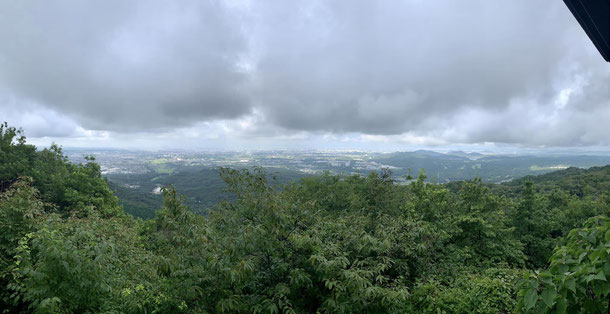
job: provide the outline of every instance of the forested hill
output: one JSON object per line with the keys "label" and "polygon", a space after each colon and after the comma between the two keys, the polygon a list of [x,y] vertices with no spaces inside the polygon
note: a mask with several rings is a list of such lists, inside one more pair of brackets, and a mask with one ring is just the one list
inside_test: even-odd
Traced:
{"label": "forested hill", "polygon": [[[91,157],[83,164],[71,164],[57,146],[37,151],[18,131],[5,125],[0,126],[0,306],[6,312],[73,313],[102,312],[141,313],[462,313],[601,313],[610,308],[610,253],[610,197],[604,183],[594,184],[599,177],[570,169],[540,181],[541,186],[553,185],[553,189],[540,188],[532,177],[513,190],[512,185],[485,185],[479,180],[465,181],[451,189],[444,185],[428,184],[423,172],[409,185],[396,185],[389,171],[373,172],[366,176],[315,175],[280,187],[261,169],[221,169],[220,176],[232,197],[218,203],[207,217],[193,213],[174,187],[163,189],[163,204],[150,221],[126,215]],[[582,183],[589,186],[580,195],[571,193],[569,189]]]}
{"label": "forested hill", "polygon": [[[185,197],[185,203],[195,212],[206,215],[208,211],[222,201],[234,197],[230,194],[225,192],[226,185],[220,176],[219,168],[188,166],[184,167],[178,167],[171,173],[150,172],[138,174],[113,174],[108,177],[108,183],[118,197],[121,204],[126,212],[137,217],[147,219],[154,218],[156,210],[161,207],[163,198],[160,192],[160,187],[172,185]],[[267,167],[265,169],[267,173],[277,178],[277,184],[286,184],[307,176],[303,173],[295,170]]]}
{"label": "forested hill", "polygon": [[[203,214],[223,200],[233,197],[224,192],[226,186],[220,175],[219,168],[199,167],[179,167],[170,174],[153,172],[138,174],[110,174],[108,183],[119,199],[126,212],[137,217],[148,219],[153,218],[157,209],[162,205],[162,195],[151,193],[155,188],[172,184],[186,197],[185,202],[194,211]],[[581,196],[596,196],[606,191],[610,191],[610,165],[602,167],[593,167],[586,169],[572,167],[541,175],[528,176],[501,184],[485,183],[495,194],[516,197],[521,193],[525,182],[530,181],[534,182],[539,191],[547,193],[557,189],[572,195]],[[301,172],[285,169],[267,167],[266,172],[278,178],[278,183],[283,185],[309,176]],[[446,187],[455,192],[460,190],[465,181],[457,181],[445,184]]]}
{"label": "forested hill", "polygon": [[537,176],[527,176],[504,184],[510,186],[521,186],[528,181],[535,183],[538,188],[546,191],[550,191],[556,188],[566,191],[579,196],[584,196],[606,192],[610,191],[610,165],[600,167],[593,167],[586,169],[582,169],[573,167]]}

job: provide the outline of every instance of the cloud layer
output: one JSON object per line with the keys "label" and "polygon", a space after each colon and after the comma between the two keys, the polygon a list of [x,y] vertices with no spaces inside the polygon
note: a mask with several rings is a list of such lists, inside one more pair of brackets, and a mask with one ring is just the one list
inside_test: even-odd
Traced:
{"label": "cloud layer", "polygon": [[88,128],[122,130],[163,128],[193,123],[201,119],[232,118],[248,113],[251,108],[244,90],[246,77],[236,66],[245,48],[243,36],[232,12],[215,2],[121,1],[105,1],[95,4],[78,1],[38,2],[8,1],[2,4],[0,39],[3,43],[1,55],[0,80],[5,88],[23,99],[37,102],[70,115]]}
{"label": "cloud layer", "polygon": [[71,136],[92,130],[129,134],[136,132],[201,134],[203,124],[220,128],[211,132],[225,138],[294,138],[356,134],[364,139],[430,144],[475,143],[489,142],[551,146],[610,145],[610,103],[610,70],[563,4],[541,0],[497,1],[472,0],[443,2],[414,0],[387,2],[353,1],[177,1],[107,1],[96,3],[63,0],[51,2],[4,1],[0,5],[0,118],[15,120],[28,128],[35,116],[46,117],[48,127],[32,131],[37,136]]}

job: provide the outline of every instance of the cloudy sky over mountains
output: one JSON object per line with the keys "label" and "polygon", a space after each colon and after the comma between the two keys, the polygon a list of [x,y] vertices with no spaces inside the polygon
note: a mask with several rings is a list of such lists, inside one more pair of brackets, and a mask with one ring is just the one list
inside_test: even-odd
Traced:
{"label": "cloudy sky over mountains", "polygon": [[89,146],[147,148],[359,148],[465,145],[513,145],[526,147],[591,146],[610,146],[610,65],[603,60],[562,1],[534,0],[494,1],[478,0],[446,1],[245,1],[9,1],[0,2],[0,119],[24,128],[27,136],[36,143],[60,142],[65,146]]}

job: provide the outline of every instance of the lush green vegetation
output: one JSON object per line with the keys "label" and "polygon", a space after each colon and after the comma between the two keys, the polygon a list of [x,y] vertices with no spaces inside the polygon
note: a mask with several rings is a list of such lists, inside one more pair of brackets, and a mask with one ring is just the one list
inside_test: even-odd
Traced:
{"label": "lush green vegetation", "polygon": [[[226,193],[226,184],[222,179],[218,168],[214,168],[195,166],[186,166],[174,165],[172,174],[163,174],[156,171],[140,174],[112,174],[108,176],[109,185],[119,199],[120,204],[124,207],[125,212],[139,218],[148,219],[155,217],[155,212],[161,207],[163,200],[163,195],[150,193],[157,187],[172,185],[185,197],[184,202],[195,212],[206,215],[211,207],[213,208],[222,201],[228,199],[234,199],[233,195]],[[277,184],[286,184],[290,182],[297,181],[305,176],[303,173],[293,170],[265,167],[267,174],[277,177]],[[137,188],[129,188],[129,186],[137,186]]]}
{"label": "lush green vegetation", "polygon": [[[206,217],[195,213],[187,206],[189,202],[171,186],[163,189],[163,205],[152,220],[138,220],[125,213],[91,157],[85,164],[70,164],[56,145],[41,151],[26,143],[19,131],[4,124],[0,130],[0,305],[7,312],[75,313],[92,312],[148,313],[153,312],[307,313],[312,312],[349,313],[355,312],[388,313],[422,312],[435,313],[580,312],[605,312],[609,306],[610,238],[610,192],[606,188],[610,175],[608,168],[595,169],[597,175],[576,177],[566,172],[563,179],[527,180],[518,185],[487,186],[477,179],[449,186],[426,183],[423,171],[411,185],[396,185],[389,171],[374,172],[367,176],[338,176],[327,174],[285,184],[276,183],[261,169],[220,169],[220,174],[231,197],[220,201]],[[571,189],[571,180],[590,186],[586,190]]]}

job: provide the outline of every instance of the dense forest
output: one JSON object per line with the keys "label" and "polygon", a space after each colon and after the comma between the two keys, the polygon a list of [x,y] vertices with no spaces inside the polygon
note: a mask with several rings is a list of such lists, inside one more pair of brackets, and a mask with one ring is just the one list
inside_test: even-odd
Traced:
{"label": "dense forest", "polygon": [[206,217],[191,211],[177,189],[167,185],[163,190],[163,205],[152,219],[142,220],[126,214],[91,156],[82,164],[71,164],[56,145],[40,150],[27,143],[21,131],[3,124],[0,128],[0,308],[7,312],[74,313],[97,312],[156,313],[316,313],[467,313],[552,312],[563,313],[606,312],[610,307],[610,253],[610,190],[610,166],[587,169],[571,169],[501,185],[485,184],[478,179],[446,185],[427,183],[424,171],[409,185],[395,184],[389,171],[373,172],[366,176],[337,176],[329,174],[303,178],[297,182],[278,183],[262,169],[220,169],[229,197],[220,201]]}
{"label": "dense forest", "polygon": [[[225,192],[225,184],[219,174],[219,169],[206,167],[178,167],[171,174],[154,172],[138,174],[112,174],[108,176],[108,184],[118,198],[125,212],[136,217],[147,219],[155,217],[155,213],[163,203],[163,195],[150,193],[155,187],[173,185],[184,197],[184,203],[194,212],[206,215],[209,208],[213,207],[221,201],[227,199],[234,199],[233,195]],[[286,169],[265,167],[266,173],[275,176],[278,184],[285,184],[293,181],[297,181],[306,175],[300,172]],[[125,187],[136,183],[137,189]]]}

